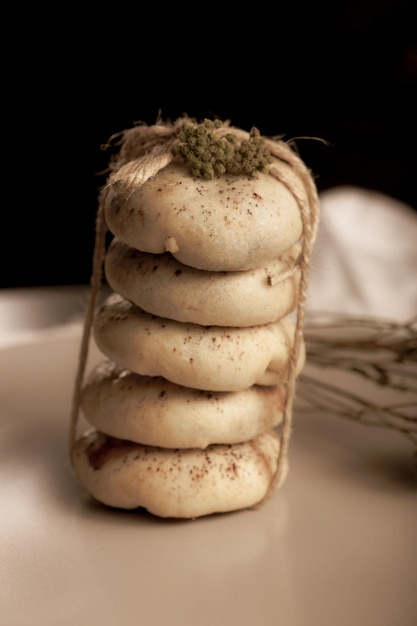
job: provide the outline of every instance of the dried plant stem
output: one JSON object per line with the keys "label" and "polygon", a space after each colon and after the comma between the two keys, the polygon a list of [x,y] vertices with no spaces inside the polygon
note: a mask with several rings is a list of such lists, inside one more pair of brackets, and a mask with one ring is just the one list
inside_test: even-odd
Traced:
{"label": "dried plant stem", "polygon": [[[297,392],[297,412],[328,414],[339,416],[367,425],[387,428],[402,433],[417,447],[417,317],[405,322],[400,322],[319,313],[309,314],[305,327],[305,337],[307,349],[307,366],[299,378]],[[337,379],[333,383],[329,379],[329,372]],[[326,370],[326,382],[322,377],[322,370]]]}

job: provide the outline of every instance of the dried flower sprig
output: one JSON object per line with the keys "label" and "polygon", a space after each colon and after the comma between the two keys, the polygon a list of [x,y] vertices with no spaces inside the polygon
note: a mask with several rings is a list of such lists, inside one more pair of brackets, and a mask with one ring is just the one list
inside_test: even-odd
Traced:
{"label": "dried flower sprig", "polygon": [[[304,333],[307,352],[307,366],[300,375],[297,391],[296,408],[299,413],[326,413],[350,419],[366,425],[388,428],[403,434],[417,447],[417,317],[405,322],[394,322],[377,319],[349,317],[319,313],[313,314],[309,313],[306,319]],[[326,370],[325,380],[322,374]]]}
{"label": "dried flower sprig", "polygon": [[264,139],[257,128],[253,127],[250,132],[249,139],[240,141],[234,133],[228,133],[220,137],[215,137],[215,129],[222,127],[223,123],[218,120],[213,121],[206,119],[202,125],[194,125],[186,122],[180,130],[178,136],[179,143],[174,147],[174,153],[184,162],[188,163],[193,176],[211,179],[225,174],[234,175],[243,175],[255,176],[258,170],[263,172],[272,159],[270,152],[264,147]]}

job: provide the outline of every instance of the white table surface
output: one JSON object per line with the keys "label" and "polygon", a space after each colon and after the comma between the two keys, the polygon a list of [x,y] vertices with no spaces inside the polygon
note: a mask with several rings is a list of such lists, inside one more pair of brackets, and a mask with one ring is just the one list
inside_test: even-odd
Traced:
{"label": "white table surface", "polygon": [[[0,622],[1,626],[131,626],[141,624],[152,626],[414,626],[417,622],[417,483],[413,474],[413,448],[403,435],[357,424],[335,416],[294,416],[294,429],[290,447],[290,471],[286,483],[263,508],[189,521],[160,520],[143,512],[119,512],[94,504],[72,476],[67,457],[67,437],[72,391],[81,334],[80,314],[85,304],[86,287],[0,291]],[[90,362],[99,357],[92,348]]]}

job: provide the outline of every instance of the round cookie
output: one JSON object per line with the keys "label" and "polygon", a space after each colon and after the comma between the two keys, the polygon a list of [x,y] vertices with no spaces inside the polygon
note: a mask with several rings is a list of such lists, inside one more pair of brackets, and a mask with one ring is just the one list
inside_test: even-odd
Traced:
{"label": "round cookie", "polygon": [[165,318],[205,325],[245,327],[269,323],[284,317],[296,307],[300,272],[296,268],[293,274],[279,283],[278,279],[282,272],[295,265],[300,249],[298,245],[294,246],[281,257],[252,270],[231,272],[218,272],[197,270],[179,262],[169,253],[155,255],[133,249],[115,237],[108,248],[105,260],[105,273],[107,281],[112,289],[148,312]]}
{"label": "round cookie", "polygon": [[281,387],[264,387],[256,386],[237,392],[208,392],[180,386],[159,377],[141,376],[119,367],[110,361],[102,361],[91,371],[83,387],[81,399],[81,407],[88,422],[98,430],[114,437],[148,445],[170,448],[204,448],[213,443],[231,444],[246,441],[278,425],[282,420],[285,389]]}
{"label": "round cookie", "polygon": [[[127,195],[123,182],[115,183],[108,188],[104,203],[104,211],[109,230],[129,246],[144,252],[160,254],[168,251],[183,264],[199,269],[211,271],[232,271],[253,269],[278,257],[296,243],[302,235],[302,220],[298,203],[286,185],[271,174],[260,172],[255,177],[225,175],[218,178],[208,179],[192,177],[186,165],[174,160]],[[289,165],[274,159],[274,169],[281,168],[286,179],[292,181],[300,192],[300,181]]]}
{"label": "round cookie", "polygon": [[[238,391],[254,385],[275,385],[285,381],[290,354],[295,335],[293,322],[286,318],[274,323],[246,328],[204,326],[174,321],[148,314],[118,294],[113,292],[96,312],[93,324],[93,332],[97,347],[107,358],[135,373],[148,376],[161,376],[179,385],[211,391]],[[302,342],[297,369],[298,373],[304,365],[305,349]]]}
{"label": "round cookie", "polygon": [[[277,467],[279,448],[279,438],[273,429],[249,442],[231,445],[212,445],[205,449],[170,450],[123,441],[93,430],[87,432],[74,443],[71,456],[73,469],[79,480],[94,498],[104,504],[115,508],[132,509],[142,507],[152,514],[165,518],[194,518],[215,513],[227,512],[251,507],[260,503],[267,494]],[[286,466],[281,485],[288,470]]]}

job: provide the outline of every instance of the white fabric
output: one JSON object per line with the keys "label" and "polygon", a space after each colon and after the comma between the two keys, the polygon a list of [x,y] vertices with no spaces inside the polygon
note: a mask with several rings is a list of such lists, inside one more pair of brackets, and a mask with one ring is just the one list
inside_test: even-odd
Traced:
{"label": "white fabric", "polygon": [[307,311],[325,311],[356,315],[366,315],[405,321],[417,314],[417,211],[407,205],[380,193],[353,187],[340,187],[326,190],[320,195],[321,207],[321,222],[313,254],[307,303]]}

